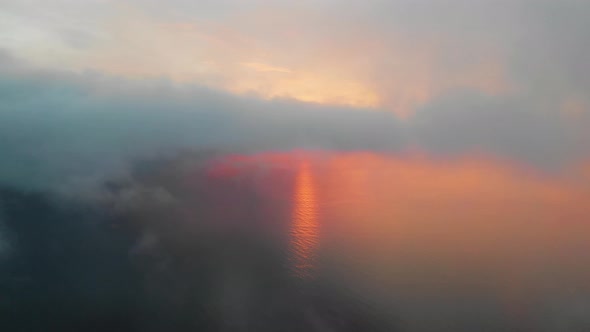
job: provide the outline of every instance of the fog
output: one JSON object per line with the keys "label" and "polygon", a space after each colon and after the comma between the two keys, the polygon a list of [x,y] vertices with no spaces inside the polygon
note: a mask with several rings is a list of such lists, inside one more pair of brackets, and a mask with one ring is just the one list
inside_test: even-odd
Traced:
{"label": "fog", "polygon": [[0,329],[8,331],[514,331],[588,331],[590,324],[590,291],[587,255],[590,181],[590,83],[589,2],[580,0],[450,1],[369,0],[243,1],[134,0],[130,1],[0,0]]}
{"label": "fog", "polygon": [[[5,329],[15,331],[36,330],[87,331],[154,331],[174,330],[241,331],[245,330],[268,331],[284,330],[345,331],[391,331],[394,321],[383,313],[354,300],[343,290],[319,276],[309,280],[299,278],[286,269],[288,256],[279,231],[285,226],[278,216],[288,214],[285,206],[272,206],[270,214],[260,214],[266,203],[253,186],[237,187],[234,181],[222,178],[211,180],[206,171],[211,155],[205,153],[137,164],[130,176],[105,183],[91,196],[68,197],[2,187],[0,194],[1,201],[3,246],[1,267],[2,311],[7,314],[0,324]],[[221,196],[235,213],[223,213],[225,206],[218,203]],[[269,223],[269,218],[276,218],[275,223]]]}

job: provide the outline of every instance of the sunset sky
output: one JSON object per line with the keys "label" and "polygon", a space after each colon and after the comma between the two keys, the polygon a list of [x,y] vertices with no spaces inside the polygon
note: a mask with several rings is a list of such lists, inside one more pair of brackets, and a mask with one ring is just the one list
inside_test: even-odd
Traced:
{"label": "sunset sky", "polygon": [[368,331],[470,331],[590,331],[590,63],[590,0],[0,0],[0,331]]}
{"label": "sunset sky", "polygon": [[364,150],[419,153],[439,158],[483,157],[505,163],[523,164],[544,171],[581,172],[590,154],[590,44],[588,40],[590,1],[500,0],[496,1],[377,0],[359,1],[312,0],[296,1],[228,0],[208,1],[102,0],[0,0],[0,150],[5,161],[0,166],[1,180],[31,183],[53,181],[61,174],[83,177],[122,167],[129,159],[180,149],[210,147],[248,148],[256,150],[306,148],[311,149]]}

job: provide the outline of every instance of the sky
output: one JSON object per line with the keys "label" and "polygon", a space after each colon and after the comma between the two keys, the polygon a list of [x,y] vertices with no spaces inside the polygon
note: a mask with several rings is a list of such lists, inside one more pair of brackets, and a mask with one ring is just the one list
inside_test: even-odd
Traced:
{"label": "sky", "polygon": [[590,9],[588,1],[513,0],[449,1],[423,0],[340,0],[271,1],[253,0],[190,1],[186,0],[85,0],[0,0],[0,151],[5,161],[0,166],[0,181],[37,187],[91,178],[123,169],[131,159],[186,149],[215,148],[267,150],[284,149],[367,150],[392,153],[416,153],[438,158],[479,157],[568,175],[587,169],[590,141],[590,63],[589,20],[584,16]]}

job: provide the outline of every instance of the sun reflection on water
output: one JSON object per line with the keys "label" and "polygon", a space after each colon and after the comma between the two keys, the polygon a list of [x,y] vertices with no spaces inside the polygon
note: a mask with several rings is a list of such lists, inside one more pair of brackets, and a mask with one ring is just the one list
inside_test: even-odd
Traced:
{"label": "sun reflection on water", "polygon": [[316,190],[314,181],[310,166],[306,161],[300,164],[297,171],[294,194],[294,206],[292,218],[291,241],[292,266],[296,275],[302,278],[308,278],[312,276],[312,271],[315,265],[315,253],[319,238],[318,231]]}

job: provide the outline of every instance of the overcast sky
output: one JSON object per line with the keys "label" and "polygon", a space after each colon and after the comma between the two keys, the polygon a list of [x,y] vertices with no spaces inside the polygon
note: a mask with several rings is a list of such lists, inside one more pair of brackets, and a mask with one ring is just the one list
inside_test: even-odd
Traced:
{"label": "overcast sky", "polygon": [[392,151],[416,149],[435,156],[487,155],[544,169],[569,169],[585,163],[590,153],[590,38],[590,1],[511,0],[451,1],[424,0],[358,1],[313,0],[299,1],[223,0],[214,1],[154,0],[111,1],[107,0],[0,0],[0,151],[5,161],[0,166],[0,181],[42,183],[58,174],[91,174],[87,167],[104,170],[139,156],[184,148],[234,146],[267,149],[309,148]]}

